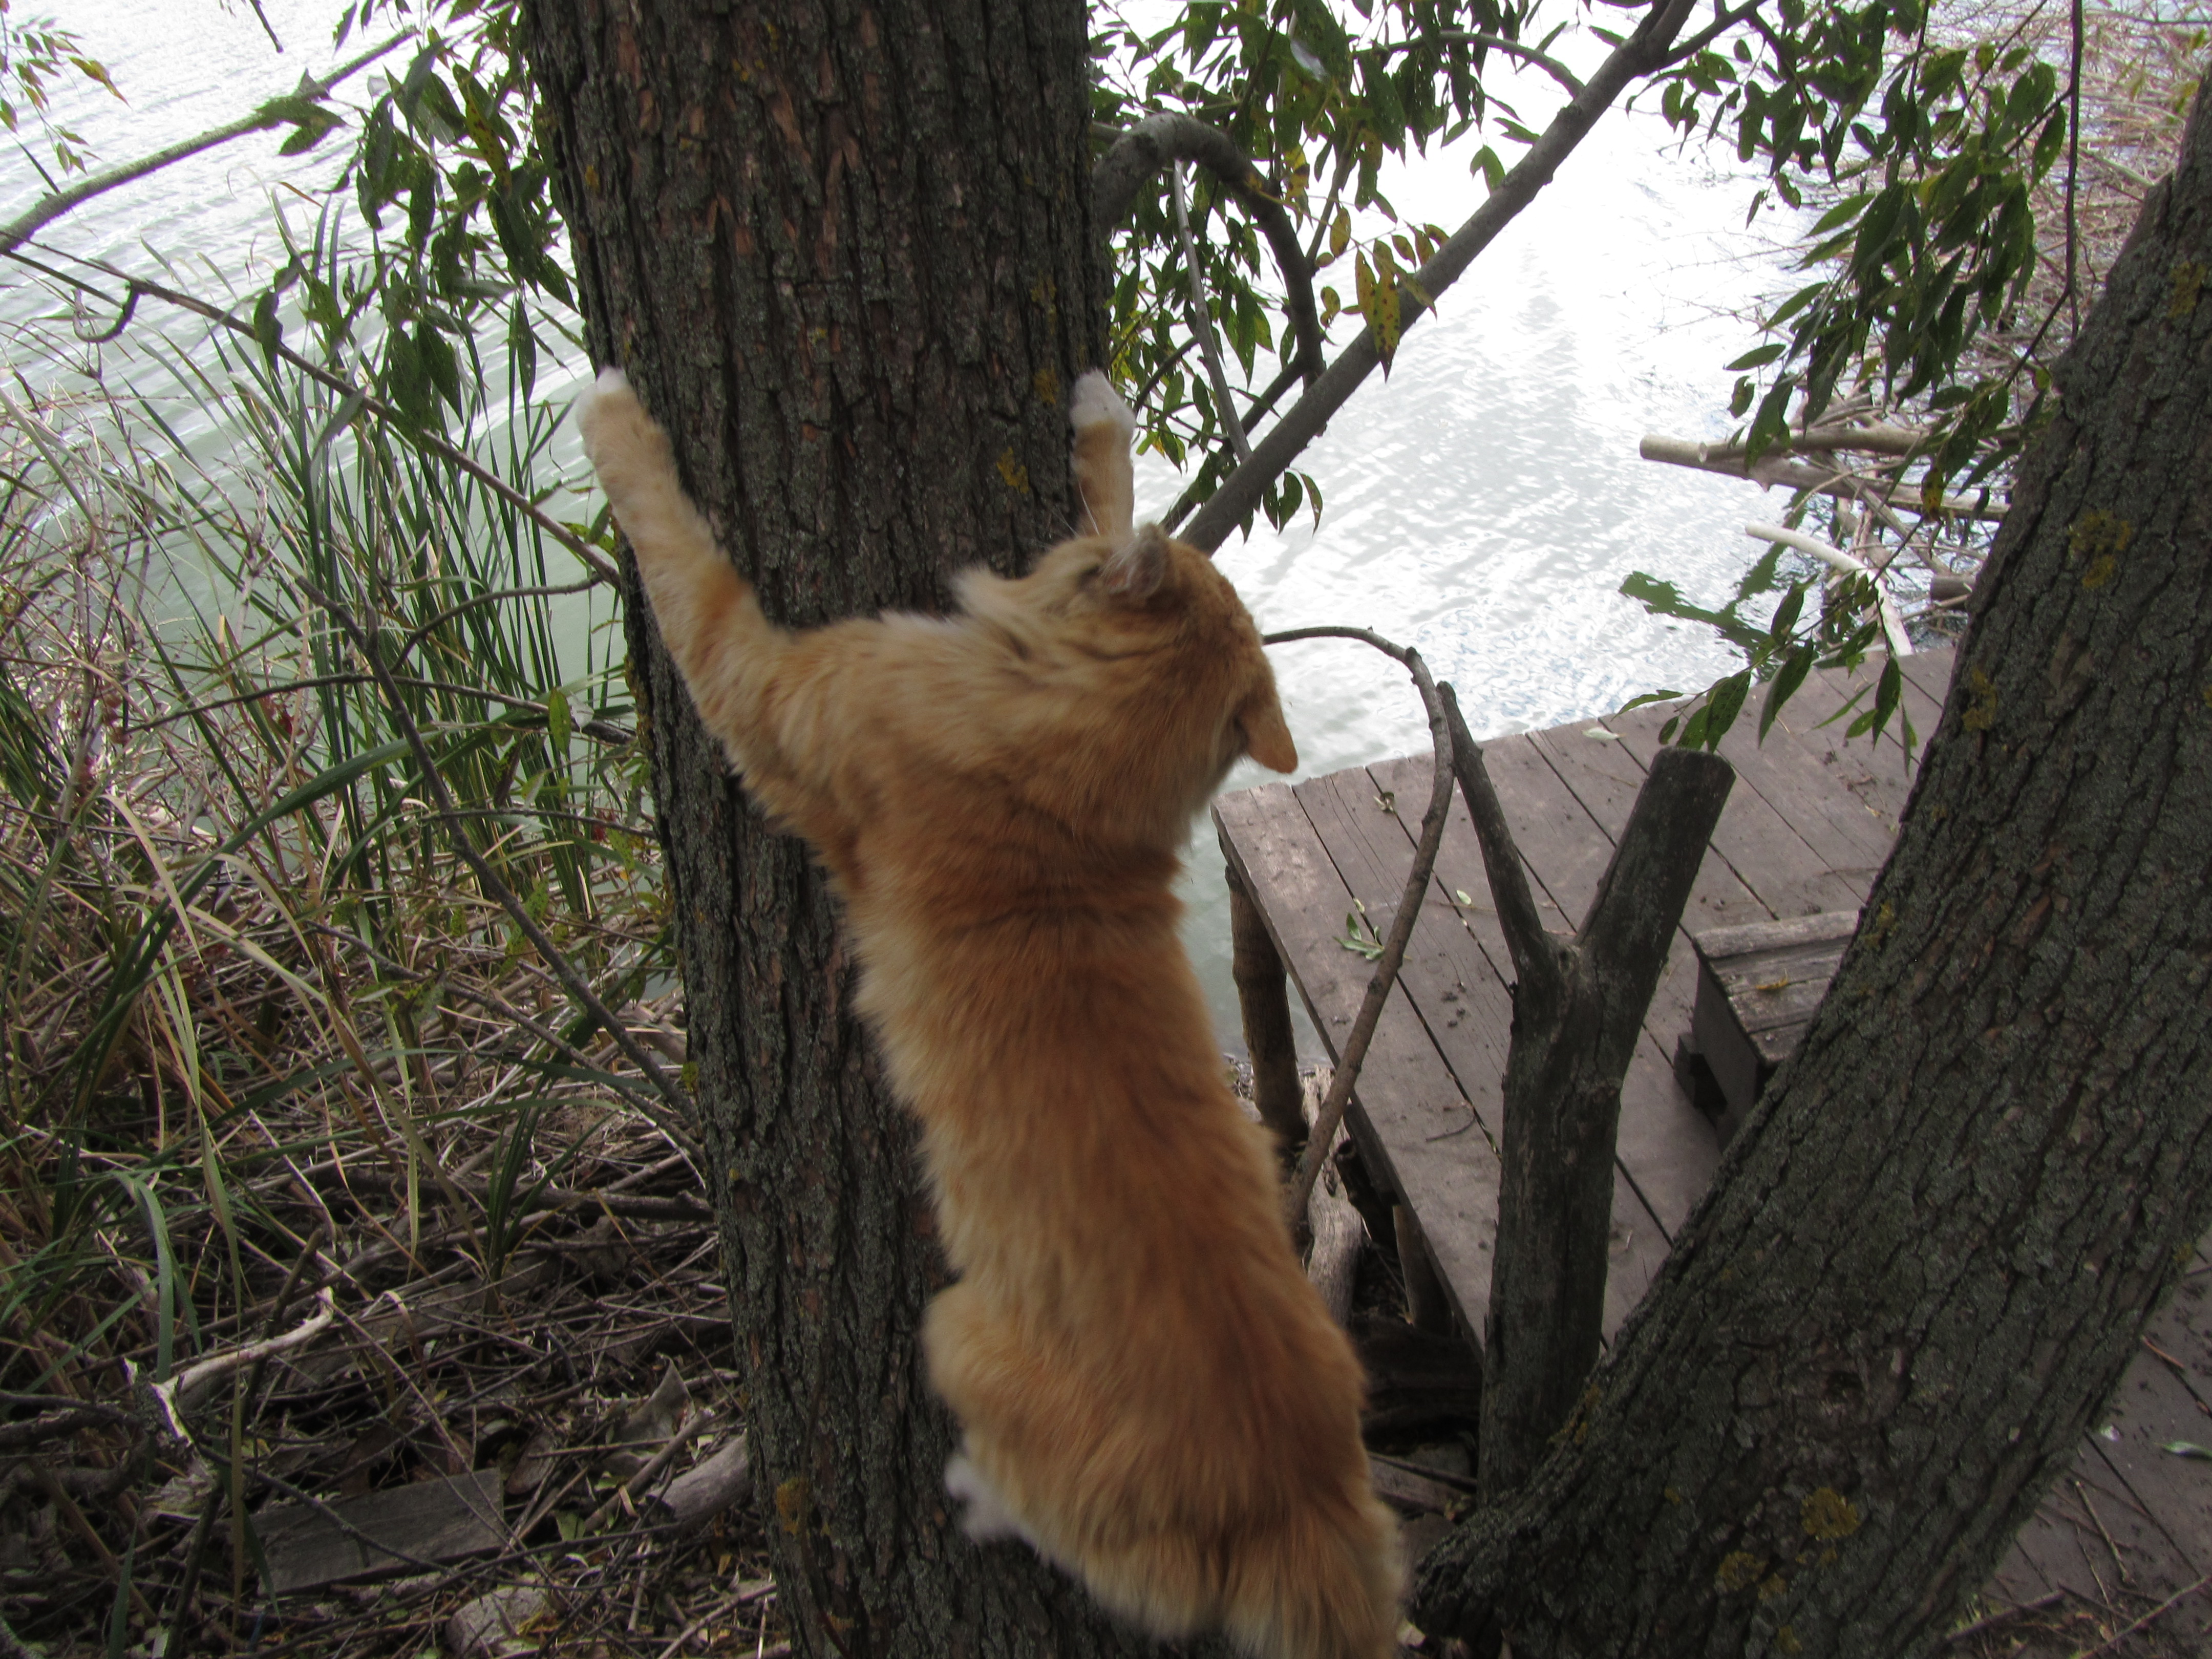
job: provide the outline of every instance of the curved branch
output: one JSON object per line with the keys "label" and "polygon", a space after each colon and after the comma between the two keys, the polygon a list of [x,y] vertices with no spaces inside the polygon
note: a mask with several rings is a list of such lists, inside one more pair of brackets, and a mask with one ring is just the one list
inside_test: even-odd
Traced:
{"label": "curved branch", "polygon": [[[1415,276],[1414,283],[1431,304],[1537,194],[1630,81],[1665,66],[1680,31],[1696,8],[1697,0],[1656,0],[1634,33],[1608,56],[1581,93],[1564,106],[1534,145],[1477,210]],[[1256,509],[1267,487],[1288,467],[1381,361],[1372,327],[1362,331],[1255,447],[1251,459],[1240,465],[1192,520],[1181,539],[1211,552]],[[1430,307],[1408,289],[1401,295],[1401,331]]]}
{"label": "curved branch", "polygon": [[1282,275],[1297,341],[1298,368],[1310,383],[1322,373],[1324,346],[1313,293],[1312,271],[1286,210],[1271,194],[1252,164],[1226,134],[1193,116],[1164,112],[1145,118],[1118,138],[1092,172],[1094,230],[1102,241],[1126,218],[1137,191],[1164,164],[1185,160],[1206,167],[1240,204],[1267,238]]}
{"label": "curved branch", "polygon": [[1317,638],[1347,638],[1366,643],[1402,664],[1412,676],[1427,712],[1436,760],[1431,800],[1425,814],[1413,864],[1391,929],[1339,1057],[1331,1084],[1312,1125],[1304,1152],[1285,1193],[1285,1211],[1293,1226],[1304,1217],[1322,1164],[1329,1152],[1384,1005],[1395,981],[1434,867],[1449,811],[1454,779],[1452,743],[1437,686],[1416,649],[1398,646],[1365,629],[1321,626],[1268,635],[1261,643],[1271,645]]}
{"label": "curved branch", "polygon": [[1503,36],[1464,30],[1450,30],[1422,39],[1395,43],[1384,50],[1390,53],[1404,52],[1423,45],[1438,43],[1469,46],[1509,56],[1543,70],[1559,82],[1571,97],[1581,95],[1584,85],[1563,63],[1536,49]]}

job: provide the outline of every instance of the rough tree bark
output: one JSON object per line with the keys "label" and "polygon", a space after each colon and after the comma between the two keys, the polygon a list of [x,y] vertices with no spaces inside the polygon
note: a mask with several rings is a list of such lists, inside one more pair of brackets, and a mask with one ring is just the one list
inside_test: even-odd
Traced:
{"label": "rough tree bark", "polygon": [[[1073,524],[1065,389],[1102,352],[1103,307],[1089,222],[1086,17],[1077,0],[789,1],[772,6],[532,0],[526,17],[596,361],[622,363],[672,435],[686,483],[773,617],[801,625],[890,605],[940,606],[948,572],[974,562],[1015,571]],[[848,1008],[853,980],[823,884],[799,842],[768,832],[703,735],[633,587],[628,620],[639,703],[650,734],[671,901],[680,938],[699,1097],[747,1383],[747,1427],[783,1596],[801,1652],[860,1656],[1136,1651],[1070,1584],[1007,1544],[981,1552],[948,1525],[940,1475],[951,1446],[947,1417],[928,1397],[913,1338],[923,1302],[943,1274],[905,1121]]]}
{"label": "rough tree bark", "polygon": [[1907,1655],[1925,1650],[1984,1579],[2116,1385],[2144,1327],[2212,1218],[2212,118],[2200,94],[2175,179],[2154,194],[2104,300],[2058,373],[2063,409],[2023,473],[1976,599],[1976,616],[1896,846],[1820,1017],[1743,1134],[1568,1433],[1518,1498],[1454,1534],[1421,1567],[1415,1616],[1431,1629],[1502,1623],[1517,1655]]}

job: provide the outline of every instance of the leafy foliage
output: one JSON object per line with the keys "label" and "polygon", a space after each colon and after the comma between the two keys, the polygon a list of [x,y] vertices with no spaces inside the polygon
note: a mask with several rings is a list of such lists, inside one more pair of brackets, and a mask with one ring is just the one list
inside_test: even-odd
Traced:
{"label": "leafy foliage", "polygon": [[46,137],[60,173],[84,171],[89,154],[84,139],[75,131],[54,125],[48,118],[50,85],[57,77],[72,71],[103,87],[119,100],[123,96],[101,64],[81,52],[79,37],[47,19],[15,20],[7,0],[0,0],[0,125],[16,137],[18,149],[52,188],[53,181],[29,147],[21,143],[21,125],[26,113],[36,120]]}
{"label": "leafy foliage", "polygon": [[[1118,21],[1103,21],[1092,46],[1100,65],[1093,114],[1103,130],[1121,131],[1152,112],[1188,112],[1224,131],[1260,170],[1305,238],[1305,255],[1322,280],[1316,296],[1324,331],[1346,319],[1375,328],[1386,362],[1396,349],[1403,295],[1419,292],[1412,275],[1446,238],[1442,228],[1405,221],[1380,189],[1383,161],[1458,139],[1492,111],[1481,76],[1499,41],[1517,42],[1534,11],[1534,0],[1450,0],[1358,5],[1358,19],[1309,0],[1194,0],[1170,26],[1146,35]],[[1205,500],[1235,460],[1181,307],[1189,280],[1164,192],[1142,196],[1111,244],[1113,373],[1132,392],[1147,427],[1144,441],[1179,467],[1197,463],[1184,504]],[[1263,411],[1291,385],[1295,343],[1280,283],[1263,237],[1228,194],[1201,173],[1191,206],[1209,313],[1249,385],[1267,384],[1253,401]],[[1322,495],[1311,477],[1289,474],[1273,486],[1262,508],[1279,528],[1309,503],[1318,520]]]}

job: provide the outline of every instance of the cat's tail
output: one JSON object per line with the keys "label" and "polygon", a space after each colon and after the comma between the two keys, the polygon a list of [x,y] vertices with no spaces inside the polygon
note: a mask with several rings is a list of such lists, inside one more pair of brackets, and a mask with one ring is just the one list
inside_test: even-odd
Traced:
{"label": "cat's tail", "polygon": [[1264,1547],[1243,1550],[1233,1564],[1224,1598],[1224,1625],[1235,1644],[1255,1659],[1392,1659],[1398,1650],[1396,1637],[1405,1574],[1397,1524],[1362,1480],[1340,1501],[1290,1515]]}
{"label": "cat's tail", "polygon": [[761,739],[760,700],[787,636],[767,621],[751,589],[716,544],[708,525],[682,489],[666,433],[648,416],[620,369],[608,368],[578,400],[575,410],[586,451],[634,552],[663,640],[690,688],[704,722],[744,763],[745,749]]}

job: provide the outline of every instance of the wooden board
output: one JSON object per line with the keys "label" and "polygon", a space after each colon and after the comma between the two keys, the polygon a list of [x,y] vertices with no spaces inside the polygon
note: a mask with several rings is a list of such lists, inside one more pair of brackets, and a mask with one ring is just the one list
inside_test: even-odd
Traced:
{"label": "wooden board", "polygon": [[352,1578],[418,1569],[421,1563],[441,1563],[498,1550],[507,1543],[500,1470],[489,1469],[316,1505],[298,1503],[271,1506],[254,1521],[270,1567],[271,1593],[284,1594]]}
{"label": "wooden board", "polygon": [[[1349,885],[1364,899],[1378,933],[1387,930],[1412,866],[1419,821],[1432,787],[1434,763],[1350,770],[1300,785],[1295,791]],[[1455,1060],[1455,1073],[1495,1139],[1502,1133],[1502,1079],[1510,1039],[1511,999],[1504,986],[1511,969],[1501,940],[1471,972],[1459,966],[1462,952],[1425,929],[1437,884],[1433,883],[1413,935],[1421,948],[1408,950],[1409,973],[1401,973],[1440,1048]],[[1643,1295],[1668,1252],[1669,1236],[1644,1204],[1635,1182],[1616,1177],[1603,1332],[1608,1339]],[[1505,807],[1518,840],[1541,846],[1543,838],[1530,832],[1544,822],[1518,799]],[[1440,856],[1437,868],[1458,878],[1480,879],[1479,873],[1462,871]],[[1557,780],[1529,750],[1526,757],[1558,790]],[[1561,799],[1545,799],[1536,810],[1561,812]],[[1569,902],[1547,888],[1555,907]]]}
{"label": "wooden board", "polygon": [[[1347,1120],[1370,1170],[1413,1209],[1465,1334],[1479,1344],[1487,1306],[1500,1182],[1496,1152],[1401,988],[1393,992],[1376,1029]],[[1370,978],[1370,964],[1339,946],[1334,934],[1353,899],[1286,786],[1275,784],[1220,799],[1214,811],[1224,855],[1259,902],[1280,957],[1334,1061]]]}

